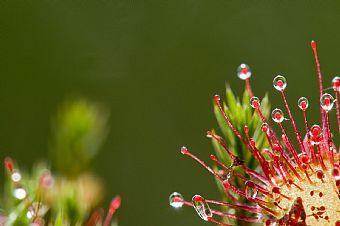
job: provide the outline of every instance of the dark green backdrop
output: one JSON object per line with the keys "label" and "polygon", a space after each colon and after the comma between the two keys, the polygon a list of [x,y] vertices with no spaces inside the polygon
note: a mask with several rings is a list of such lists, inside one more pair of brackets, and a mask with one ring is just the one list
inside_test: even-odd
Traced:
{"label": "dark green backdrop", "polygon": [[[299,96],[305,95],[311,99],[314,113],[318,107],[314,62],[309,43],[312,38],[318,41],[322,66],[327,82],[339,71],[340,3],[335,1],[306,1],[178,0],[165,1],[161,0],[94,0],[90,1],[80,0],[35,0],[30,1],[0,0],[0,157],[11,156],[27,169],[34,161],[46,158],[51,117],[61,103],[68,98],[83,97],[103,103],[111,109],[111,132],[108,140],[95,162],[95,172],[104,179],[107,186],[107,201],[117,193],[122,194],[123,204],[118,214],[120,226],[173,226],[206,225],[189,207],[177,212],[168,206],[168,195],[173,191],[179,191],[188,198],[197,193],[214,198],[219,197],[213,178],[194,162],[182,156],[178,150],[183,143],[206,160],[212,148],[205,136],[206,130],[216,126],[211,107],[212,97],[216,92],[223,95],[226,81],[240,94],[244,84],[236,78],[235,68],[241,63],[246,62],[254,69],[253,88],[260,98],[268,90],[275,106],[283,106],[271,84],[273,76],[278,73],[284,73],[288,80],[287,96],[294,107]],[[318,117],[315,113],[311,121]]]}

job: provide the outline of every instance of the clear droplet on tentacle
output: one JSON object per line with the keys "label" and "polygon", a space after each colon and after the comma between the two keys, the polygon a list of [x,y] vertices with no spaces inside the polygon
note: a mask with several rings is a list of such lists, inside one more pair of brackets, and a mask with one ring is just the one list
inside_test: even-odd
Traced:
{"label": "clear droplet on tentacle", "polygon": [[331,110],[332,110],[334,104],[334,100],[333,96],[327,93],[326,93],[322,95],[320,99],[320,104],[322,109],[327,112]]}
{"label": "clear droplet on tentacle", "polygon": [[275,108],[272,112],[272,117],[273,121],[277,123],[281,123],[284,119],[284,115],[281,109],[276,108],[276,110]]}
{"label": "clear droplet on tentacle", "polygon": [[211,210],[209,206],[203,197],[199,195],[194,195],[192,199],[192,202],[196,211],[201,218],[206,221],[213,215]]}
{"label": "clear droplet on tentacle", "polygon": [[252,72],[251,71],[248,65],[246,64],[242,64],[238,67],[237,71],[237,74],[240,79],[245,80],[251,77]]}
{"label": "clear droplet on tentacle", "polygon": [[188,149],[184,146],[182,146],[181,149],[181,153],[184,154],[188,154],[189,153]]}
{"label": "clear droplet on tentacle", "polygon": [[337,76],[333,78],[332,82],[332,86],[333,90],[339,92],[340,90],[340,77]]}
{"label": "clear droplet on tentacle", "polygon": [[20,187],[19,188],[15,188],[13,191],[13,193],[14,197],[20,200],[24,200],[22,199],[26,198],[27,193],[25,189]]}
{"label": "clear droplet on tentacle", "polygon": [[246,181],[245,185],[245,189],[246,197],[249,199],[255,199],[257,196],[258,191],[255,187],[255,185],[253,181]]}
{"label": "clear droplet on tentacle", "polygon": [[260,101],[258,97],[254,96],[250,99],[250,104],[252,108],[256,109],[260,107]]}
{"label": "clear droplet on tentacle", "polygon": [[310,130],[309,135],[309,139],[312,145],[316,145],[318,144],[322,141],[323,137],[322,130],[320,126],[318,125],[313,125]]}
{"label": "clear droplet on tentacle", "polygon": [[262,131],[268,135],[269,135],[269,130],[270,132],[269,125],[267,123],[263,123],[261,127]]}
{"label": "clear droplet on tentacle", "polygon": [[182,207],[184,203],[183,204],[184,199],[182,195],[181,194],[177,192],[173,192],[169,197],[169,203],[172,207],[176,208],[180,208]]}
{"label": "clear droplet on tentacle", "polygon": [[300,153],[298,156],[301,162],[305,164],[308,164],[310,161],[310,157],[305,153]]}
{"label": "clear droplet on tentacle", "polygon": [[278,90],[279,91],[283,91],[286,87],[287,85],[286,78],[280,75],[276,76],[273,80],[273,84],[274,88]]}
{"label": "clear droplet on tentacle", "polygon": [[223,181],[223,185],[225,189],[229,189],[231,185],[230,184],[229,178]]}
{"label": "clear droplet on tentacle", "polygon": [[14,182],[19,182],[20,181],[22,177],[19,171],[15,170],[14,169],[11,175],[11,180]]}
{"label": "clear droplet on tentacle", "polygon": [[309,102],[307,98],[306,97],[302,97],[298,100],[298,104],[299,108],[303,111],[306,111],[309,105]]}

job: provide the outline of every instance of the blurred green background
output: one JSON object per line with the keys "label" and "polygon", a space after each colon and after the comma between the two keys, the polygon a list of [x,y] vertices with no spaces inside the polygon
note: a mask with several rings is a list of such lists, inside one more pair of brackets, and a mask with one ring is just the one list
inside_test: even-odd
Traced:
{"label": "blurred green background", "polygon": [[224,95],[226,82],[230,83],[236,93],[241,94],[244,84],[236,78],[236,68],[242,62],[248,63],[253,69],[252,85],[255,92],[260,98],[268,91],[274,107],[283,107],[282,102],[272,86],[272,78],[278,73],[283,73],[288,79],[287,95],[301,126],[301,113],[297,111],[296,102],[301,95],[309,96],[313,113],[309,115],[312,124],[318,117],[318,95],[314,62],[309,42],[313,39],[318,40],[320,57],[327,87],[331,78],[339,72],[340,8],[340,1],[303,1],[181,0],[164,1],[158,0],[91,0],[70,0],[66,1],[50,0],[22,1],[0,0],[0,159],[10,156],[17,160],[23,168],[29,168],[35,161],[47,158],[52,117],[63,102],[71,98],[83,97],[102,104],[111,110],[110,129],[107,142],[95,160],[95,173],[104,179],[107,189],[105,206],[115,194],[121,194],[123,201],[122,206],[118,213],[119,225],[168,226],[206,225],[196,214],[193,209],[187,208],[177,211],[168,206],[168,195],[174,191],[179,191],[188,199],[196,193],[218,199],[219,195],[213,178],[197,164],[180,154],[179,149],[184,144],[206,161],[212,151],[210,141],[204,137],[206,130],[217,126],[212,109],[212,96],[216,93]]}

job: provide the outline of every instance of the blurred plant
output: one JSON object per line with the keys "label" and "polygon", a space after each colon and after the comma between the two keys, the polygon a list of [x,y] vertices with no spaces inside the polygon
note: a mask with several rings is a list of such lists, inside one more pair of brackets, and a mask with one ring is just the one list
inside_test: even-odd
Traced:
{"label": "blurred plant", "polygon": [[61,108],[52,123],[52,139],[50,148],[51,160],[57,171],[68,177],[77,177],[86,170],[91,164],[91,162],[100,149],[108,134],[108,123],[109,113],[104,109],[96,104],[90,103],[85,100],[77,100],[79,101],[68,102]]}
{"label": "blurred plant", "polygon": [[[214,163],[213,169],[189,151],[186,147],[182,147],[181,153],[190,157],[199,163],[214,176],[224,197],[222,201],[204,199],[201,195],[194,195],[191,202],[186,201],[181,194],[176,192],[170,195],[169,200],[172,207],[178,208],[184,205],[193,207],[203,220],[226,226],[233,225],[250,225],[254,224],[273,225],[310,225],[315,224],[340,226],[340,156],[338,144],[334,142],[329,117],[329,113],[335,104],[338,123],[338,128],[340,132],[340,109],[339,105],[340,77],[335,77],[331,83],[336,96],[335,100],[330,94],[324,93],[319,61],[316,48],[316,44],[313,40],[311,44],[315,57],[319,81],[320,103],[320,125],[309,126],[306,112],[309,105],[307,98],[301,97],[298,101],[298,107],[303,111],[305,130],[304,136],[301,135],[296,125],[288,104],[285,93],[287,83],[285,78],[280,75],[276,76],[273,81],[273,87],[282,94],[284,105],[288,113],[289,119],[285,118],[282,110],[277,108],[272,111],[272,120],[279,125],[282,135],[280,140],[267,120],[270,109],[266,96],[262,101],[253,94],[249,80],[251,72],[247,64],[241,64],[238,70],[238,77],[245,81],[246,87],[242,103],[235,97],[228,86],[227,91],[227,103],[222,105],[218,94],[214,98],[214,108],[216,117],[224,137],[218,136],[214,131],[208,132],[207,136],[212,139],[216,154],[209,156]],[[283,125],[284,120],[289,120],[294,131],[293,136],[297,141],[299,148],[295,148]],[[210,209],[209,204],[218,205],[220,209]],[[220,216],[222,220],[217,220],[215,216]]]}
{"label": "blurred plant", "polygon": [[53,141],[51,144],[51,159],[55,166],[57,174],[52,174],[49,168],[46,164],[37,164],[33,169],[32,173],[22,172],[10,158],[5,159],[5,165],[7,173],[4,196],[1,207],[2,211],[0,215],[0,225],[13,226],[25,225],[40,226],[51,226],[49,225],[62,226],[84,225],[91,226],[104,226],[115,225],[110,223],[113,215],[119,207],[121,200],[119,196],[115,197],[112,201],[105,219],[104,218],[104,209],[97,208],[102,199],[103,189],[102,184],[98,178],[89,172],[89,165],[105,139],[108,131],[107,125],[108,113],[99,107],[84,100],[81,100],[68,103],[64,105],[53,122]]}

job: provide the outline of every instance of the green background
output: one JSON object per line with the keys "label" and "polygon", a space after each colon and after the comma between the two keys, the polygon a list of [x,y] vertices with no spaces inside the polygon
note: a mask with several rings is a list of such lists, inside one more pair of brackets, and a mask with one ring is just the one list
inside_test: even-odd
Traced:
{"label": "green background", "polygon": [[113,195],[121,194],[123,203],[118,215],[120,226],[138,225],[147,226],[171,226],[206,225],[196,214],[193,209],[187,208],[177,211],[168,206],[168,195],[174,191],[179,191],[189,200],[196,192],[206,197],[218,199],[219,195],[213,178],[197,164],[180,154],[179,149],[183,144],[207,161],[212,149],[209,140],[205,138],[205,131],[216,126],[212,110],[212,98],[215,93],[224,94],[225,82],[229,82],[239,95],[243,89],[243,83],[235,77],[238,64],[245,62],[251,66],[254,72],[252,79],[253,89],[260,98],[268,91],[274,106],[283,107],[281,99],[272,86],[272,78],[279,73],[285,74],[288,81],[287,96],[301,127],[301,113],[297,111],[296,102],[301,95],[309,96],[311,104],[310,122],[316,122],[318,115],[318,94],[315,69],[310,43],[312,39],[317,39],[326,86],[330,85],[331,78],[339,72],[340,3],[335,1],[286,1],[174,0],[170,1],[154,0],[112,0],[26,1],[0,0],[0,159],[10,156],[17,160],[21,166],[28,168],[36,161],[47,157],[51,118],[62,102],[70,98],[83,97],[105,104],[111,110],[110,129],[108,140],[95,161],[95,172],[104,179],[107,189],[105,206]]}

